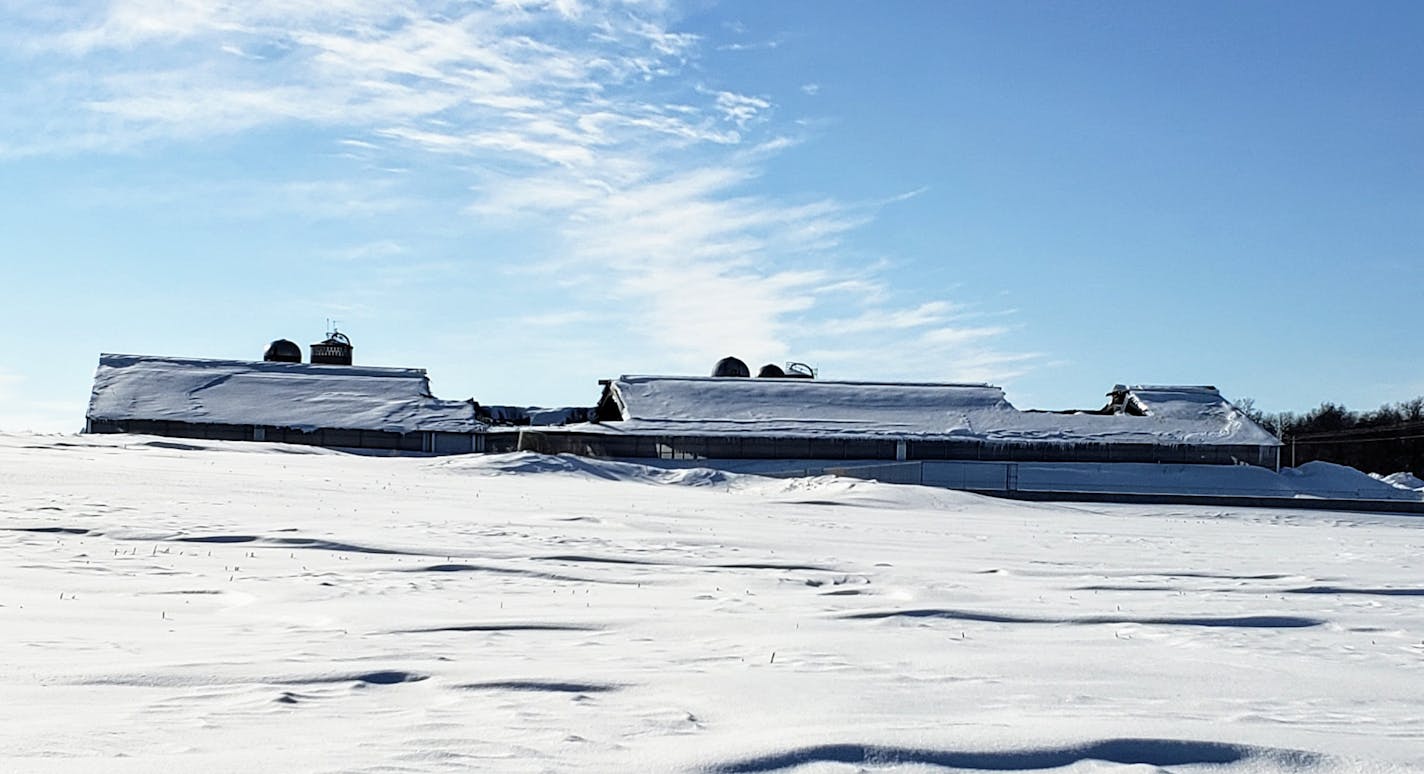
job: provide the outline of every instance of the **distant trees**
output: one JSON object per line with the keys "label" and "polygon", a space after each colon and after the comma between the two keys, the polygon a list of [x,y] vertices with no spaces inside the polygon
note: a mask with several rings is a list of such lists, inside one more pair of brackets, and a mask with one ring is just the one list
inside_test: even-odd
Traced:
{"label": "distant trees", "polygon": [[1245,414],[1277,436],[1287,445],[1282,456],[1282,464],[1300,464],[1312,460],[1324,460],[1352,466],[1368,472],[1388,473],[1406,470],[1417,474],[1424,470],[1424,396],[1401,402],[1383,405],[1373,411],[1357,412],[1329,401],[1301,415],[1293,412],[1266,413],[1257,408],[1254,400],[1245,398],[1235,403]]}
{"label": "distant trees", "polygon": [[1249,396],[1233,403],[1246,415],[1279,437],[1338,432],[1348,430],[1382,428],[1410,422],[1424,422],[1424,397],[1417,397],[1411,400],[1384,405],[1372,411],[1360,412],[1352,411],[1339,404],[1325,401],[1318,407],[1303,414],[1291,412],[1266,413],[1260,410]]}

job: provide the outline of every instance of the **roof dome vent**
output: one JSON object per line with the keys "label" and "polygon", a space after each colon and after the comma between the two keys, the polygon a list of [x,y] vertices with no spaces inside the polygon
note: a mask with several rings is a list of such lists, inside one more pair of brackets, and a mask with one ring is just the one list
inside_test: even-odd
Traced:
{"label": "roof dome vent", "polygon": [[712,377],[728,377],[749,378],[751,375],[749,367],[741,360],[735,357],[728,356],[718,361],[715,366]]}
{"label": "roof dome vent", "polygon": [[757,374],[757,378],[786,378],[786,373],[780,366],[773,364],[766,364],[761,367]]}
{"label": "roof dome vent", "polygon": [[264,361],[273,362],[302,363],[302,351],[299,345],[287,339],[278,339],[271,342],[265,351],[263,357]]}

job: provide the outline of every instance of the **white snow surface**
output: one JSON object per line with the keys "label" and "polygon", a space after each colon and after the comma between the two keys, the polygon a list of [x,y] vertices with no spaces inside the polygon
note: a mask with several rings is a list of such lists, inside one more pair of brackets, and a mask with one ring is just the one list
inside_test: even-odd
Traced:
{"label": "white snow surface", "polygon": [[1405,471],[1381,476],[1376,474],[1369,474],[1374,478],[1393,487],[1417,493],[1424,494],[1424,481],[1409,472]]}
{"label": "white snow surface", "polygon": [[473,406],[469,402],[440,400],[432,396],[425,370],[415,369],[202,359],[102,353],[87,414],[92,419],[123,420],[143,419],[255,426],[270,426],[309,430],[320,428],[372,430],[403,433],[415,431],[476,432],[486,427],[475,419]]}
{"label": "white snow surface", "polygon": [[1279,446],[1279,441],[1244,415],[1213,389],[1202,387],[1131,387],[1131,393],[1150,414],[1142,416],[1020,411],[1009,403],[1000,387],[982,384],[905,384],[788,379],[639,376],[624,375],[610,384],[625,421],[577,428],[581,431],[705,435],[729,433],[786,436],[832,436],[863,435],[965,438],[999,441],[1034,441],[1251,445]]}
{"label": "white snow surface", "polygon": [[366,457],[300,447],[122,436],[0,436],[0,772],[917,772],[940,771],[1181,772],[1424,771],[1424,520],[1416,517],[1212,507],[1022,504],[944,490],[821,477],[786,480],[527,454],[433,459]]}

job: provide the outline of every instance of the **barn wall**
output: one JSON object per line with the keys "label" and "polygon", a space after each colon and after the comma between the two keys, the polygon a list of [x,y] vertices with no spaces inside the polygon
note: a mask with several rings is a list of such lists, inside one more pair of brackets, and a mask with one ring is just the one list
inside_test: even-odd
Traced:
{"label": "barn wall", "polygon": [[482,450],[483,443],[479,434],[414,432],[400,433],[381,431],[324,428],[308,431],[290,428],[181,422],[164,420],[111,420],[89,419],[88,432],[103,434],[126,433],[197,439],[240,441],[261,441],[326,447],[411,452],[433,452],[439,454],[469,453]]}
{"label": "barn wall", "polygon": [[[858,438],[727,436],[666,436],[622,435],[525,429],[520,432],[520,450],[551,454],[565,453],[608,458],[717,459],[898,460],[896,438]],[[1275,468],[1278,450],[1274,447],[1224,445],[992,442],[970,439],[942,440],[920,440],[906,439],[904,460],[1024,461],[1041,462],[1129,462],[1171,464],[1252,465]]]}

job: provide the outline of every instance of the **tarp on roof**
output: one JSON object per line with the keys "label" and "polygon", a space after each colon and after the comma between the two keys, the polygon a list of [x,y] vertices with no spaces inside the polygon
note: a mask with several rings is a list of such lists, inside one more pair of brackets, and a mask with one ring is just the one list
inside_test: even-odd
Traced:
{"label": "tarp on roof", "polygon": [[470,402],[439,400],[430,394],[428,378],[422,369],[381,368],[256,361],[235,361],[114,354],[101,354],[87,417],[102,420],[158,420],[215,424],[280,427],[314,431],[320,428],[395,432],[432,431],[465,433],[483,431],[486,426],[477,420]]}
{"label": "tarp on roof", "polygon": [[1215,389],[1199,387],[1133,387],[1147,416],[1022,412],[1008,402],[1001,388],[984,384],[909,384],[810,380],[643,376],[623,376],[609,384],[610,395],[618,405],[625,421],[598,426],[601,432],[698,435],[740,434],[796,437],[863,436],[978,439],[986,441],[1088,443],[1150,443],[1279,446],[1279,441],[1223,398]]}

